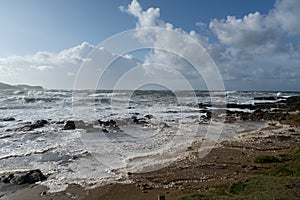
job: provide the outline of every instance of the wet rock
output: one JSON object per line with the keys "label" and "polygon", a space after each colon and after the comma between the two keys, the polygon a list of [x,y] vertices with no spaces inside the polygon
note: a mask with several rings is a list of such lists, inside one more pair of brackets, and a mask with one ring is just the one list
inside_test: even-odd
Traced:
{"label": "wet rock", "polygon": [[134,124],[138,124],[143,125],[150,123],[149,122],[147,119],[143,118],[137,118],[136,116],[132,116],[131,118]]}
{"label": "wet rock", "polygon": [[48,121],[46,120],[37,120],[36,122],[32,123],[29,122],[29,123],[22,127],[13,129],[9,129],[6,131],[29,131],[39,128],[44,127],[44,125],[48,124]]}
{"label": "wet rock", "polygon": [[210,105],[212,104],[200,103],[198,104],[199,108],[204,108],[205,109],[212,106]]}
{"label": "wet rock", "polygon": [[15,118],[11,117],[6,117],[8,118],[2,118],[1,117],[0,122],[12,121],[15,121]]}
{"label": "wet rock", "polygon": [[76,129],[75,122],[73,121],[66,121],[64,126],[63,129],[64,130],[75,130]]}
{"label": "wet rock", "polygon": [[286,104],[288,111],[299,111],[300,109],[300,96],[292,96],[294,97],[290,97],[286,100]]}
{"label": "wet rock", "polygon": [[101,128],[102,132],[107,133],[118,133],[123,132],[119,127],[116,121],[114,120],[108,120],[106,121],[98,120],[99,125],[103,128]]}
{"label": "wet rock", "polygon": [[154,115],[148,114],[144,116],[145,118],[150,120],[151,118],[152,120],[153,116]]}
{"label": "wet rock", "polygon": [[110,132],[106,129],[104,128],[101,130],[105,133],[109,133]]}
{"label": "wet rock", "polygon": [[229,103],[228,105],[227,103],[227,108],[231,108],[246,109],[253,110],[257,107],[255,105],[249,104],[241,104]]}
{"label": "wet rock", "polygon": [[117,125],[116,121],[114,120],[110,120],[106,121],[98,120],[98,121],[100,125],[100,126],[109,127],[116,127]]}
{"label": "wet rock", "polygon": [[42,127],[48,123],[48,121],[46,120],[37,120],[36,122],[30,125],[29,125],[31,129],[41,128]]}
{"label": "wet rock", "polygon": [[1,182],[8,184],[8,183],[17,185],[28,184],[32,184],[41,181],[46,180],[47,178],[46,176],[42,174],[42,172],[38,169],[34,170],[31,170],[27,172],[20,172],[12,173],[8,175],[5,175],[0,178]]}
{"label": "wet rock", "polygon": [[273,96],[269,96],[265,97],[254,97],[254,100],[277,100],[277,98]]}

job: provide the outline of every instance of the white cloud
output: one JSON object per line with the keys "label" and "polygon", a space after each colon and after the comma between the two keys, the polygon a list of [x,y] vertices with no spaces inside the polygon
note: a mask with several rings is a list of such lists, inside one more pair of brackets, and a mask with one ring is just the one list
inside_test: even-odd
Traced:
{"label": "white cloud", "polygon": [[[156,27],[170,30],[170,32],[162,31],[159,29],[137,29],[135,36],[141,43],[152,46],[153,48],[151,52],[145,56],[144,67],[145,72],[147,75],[158,76],[164,71],[169,74],[173,72],[176,77],[176,71],[181,73],[187,78],[193,78],[197,73],[193,67],[181,56],[188,55],[191,60],[199,60],[199,51],[195,50],[197,48],[191,40],[195,40],[204,46],[208,46],[208,38],[206,38],[194,31],[186,32],[180,28],[174,28],[173,24],[165,22],[160,19],[160,8],[149,8],[144,11],[137,0],[132,0],[130,4],[126,7],[121,7],[122,11],[136,17],[137,21],[136,28]],[[208,57],[203,54],[203,63],[208,62]],[[175,31],[183,37],[179,38],[174,32]],[[177,71],[169,70],[170,66]],[[160,65],[155,66],[155,62]]]}
{"label": "white cloud", "polygon": [[210,22],[209,27],[216,36],[217,36],[221,43],[227,45],[238,48],[244,48],[252,50],[256,50],[259,52],[275,52],[281,49],[282,45],[281,39],[282,37],[282,33],[280,29],[272,23],[270,23],[270,18],[259,13],[260,12],[254,12],[256,13],[251,13],[245,16],[241,19],[238,19],[234,16],[228,16],[226,20],[225,19],[219,20],[215,19]]}
{"label": "white cloud", "polygon": [[132,2],[125,8],[121,6],[120,9],[121,11],[126,12],[138,18],[137,27],[139,28],[144,27],[146,27],[161,26],[159,25],[163,23],[160,19],[159,21],[160,13],[160,9],[158,8],[150,8],[145,11],[142,10],[142,8],[137,0],[132,0]]}
{"label": "white cloud", "polygon": [[275,4],[274,9],[270,12],[270,16],[273,17],[277,24],[286,32],[290,35],[293,35],[300,36],[300,28],[299,24],[300,14],[300,1],[298,0],[277,0]]}
{"label": "white cloud", "polygon": [[38,52],[34,55],[18,56],[12,56],[4,58],[0,58],[1,74],[6,74],[2,76],[0,81],[9,83],[13,84],[26,83],[36,85],[42,85],[48,88],[71,88],[74,80],[74,76],[70,76],[70,74],[75,75],[80,65],[85,59],[88,54],[93,50],[94,46],[84,42],[82,44],[69,49],[64,50],[56,54],[48,52]]}
{"label": "white cloud", "polygon": [[[259,84],[259,82],[263,83],[267,80],[275,81],[279,79],[288,81],[293,81],[300,76],[299,67],[300,43],[298,40],[286,41],[287,35],[296,36],[300,28],[298,21],[300,17],[299,6],[300,1],[294,0],[277,1],[273,9],[266,14],[262,14],[258,12],[250,13],[241,18],[233,16],[229,16],[225,19],[212,19],[208,26],[202,22],[195,23],[200,29],[201,34],[194,31],[187,32],[180,28],[175,28],[171,23],[167,23],[160,19],[159,8],[149,8],[144,11],[141,7],[137,0],[133,0],[127,7],[122,7],[122,11],[127,13],[137,18],[136,28],[151,27],[160,27],[177,31],[183,35],[191,37],[205,47],[208,52],[218,65],[224,79],[228,84],[233,83],[235,88],[240,86],[236,81],[240,81],[241,86],[243,81],[248,81],[249,84],[257,82],[256,87],[264,87],[264,84]],[[189,64],[177,55],[161,50],[153,49],[145,58],[145,69],[147,73],[154,76],[158,76],[164,66],[170,66],[190,79],[194,78],[194,73]],[[200,56],[197,52],[183,41],[177,39],[165,33],[161,34],[159,30],[150,32],[142,30],[138,30],[135,36],[143,43],[157,47],[165,47],[165,49],[172,49],[182,55],[189,55],[190,58],[196,58]],[[213,43],[202,34],[209,35],[209,29],[220,41]],[[157,66],[148,64],[157,63],[162,64]],[[165,71],[169,71],[166,67]]]}

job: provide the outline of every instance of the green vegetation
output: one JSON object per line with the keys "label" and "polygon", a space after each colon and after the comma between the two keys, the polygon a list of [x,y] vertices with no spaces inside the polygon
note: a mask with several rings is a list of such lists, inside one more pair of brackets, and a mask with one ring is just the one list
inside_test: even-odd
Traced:
{"label": "green vegetation", "polygon": [[300,126],[300,113],[296,113],[298,114],[293,114],[288,117],[286,121],[287,124],[295,125],[296,126]]}
{"label": "green vegetation", "polygon": [[281,161],[276,157],[274,156],[260,156],[258,157],[253,161],[256,163],[264,164],[267,163],[276,163]]}
{"label": "green vegetation", "polygon": [[293,116],[293,120],[296,122],[300,122],[300,113],[298,113]]}
{"label": "green vegetation", "polygon": [[283,154],[276,156],[261,156],[255,159],[258,163],[266,165],[270,165],[271,169],[265,173],[249,177],[247,180],[237,182],[230,184],[224,184],[212,189],[206,194],[199,195],[195,195],[187,197],[180,198],[180,200],[220,199],[265,199],[299,199],[300,195],[300,148],[290,155]]}

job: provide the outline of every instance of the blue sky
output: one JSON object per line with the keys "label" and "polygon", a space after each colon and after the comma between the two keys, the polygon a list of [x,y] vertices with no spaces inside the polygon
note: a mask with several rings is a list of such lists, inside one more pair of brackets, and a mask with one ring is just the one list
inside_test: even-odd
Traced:
{"label": "blue sky", "polygon": [[[217,64],[223,77],[226,89],[247,90],[300,90],[299,82],[300,74],[300,30],[299,17],[300,3],[296,0],[263,0],[242,1],[238,0],[191,0],[187,1],[175,0],[132,1],[128,0],[42,0],[1,0],[0,5],[0,81],[13,84],[24,83],[42,85],[48,88],[71,88],[78,69],[84,57],[97,45],[111,36],[120,32],[138,27],[146,27],[150,26],[143,21],[152,20],[150,25],[165,28],[168,24],[172,24],[172,29],[199,39],[199,43],[204,47]],[[149,60],[163,57],[161,52],[153,52]],[[182,66],[173,67],[183,72],[189,69]],[[172,59],[169,56],[163,55],[164,60]],[[143,17],[143,12],[147,13],[148,9],[148,14]],[[155,12],[155,8],[160,8]],[[55,80],[58,76],[60,80]]]}
{"label": "blue sky", "polygon": [[[0,3],[0,24],[1,28],[0,43],[0,56],[19,55],[33,54],[39,51],[51,51],[58,52],[64,49],[78,45],[85,41],[95,45],[112,35],[135,27],[135,19],[120,12],[118,7],[122,5],[124,6],[130,3],[130,0],[68,0],[64,1],[58,0],[28,0],[24,1],[20,0],[2,0]],[[240,17],[251,12],[259,11],[266,14],[274,6],[274,0],[265,0],[267,1],[256,0],[243,2],[239,0],[226,0],[226,4],[221,0],[189,0],[188,2],[180,0],[172,0],[172,6],[170,0],[161,0],[147,1],[140,1],[142,8],[157,7],[161,9],[161,17],[164,21],[169,22],[188,31],[200,29],[195,24],[200,21],[208,24],[212,18],[222,19],[229,15]]]}

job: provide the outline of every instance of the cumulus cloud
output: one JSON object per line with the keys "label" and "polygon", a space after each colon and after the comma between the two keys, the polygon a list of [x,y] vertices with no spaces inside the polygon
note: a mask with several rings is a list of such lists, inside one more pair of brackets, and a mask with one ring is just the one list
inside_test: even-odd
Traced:
{"label": "cumulus cloud", "polygon": [[232,47],[248,49],[257,53],[272,53],[280,51],[289,51],[290,44],[284,41],[287,36],[300,36],[300,28],[299,24],[300,12],[299,13],[300,5],[300,1],[296,0],[277,0],[272,10],[270,10],[268,14],[264,15],[258,12],[251,13],[241,18],[237,18],[234,16],[229,16],[225,19],[217,20],[219,19],[214,19],[210,22],[209,27],[211,30],[217,37],[221,43]]}
{"label": "cumulus cloud", "polygon": [[[191,60],[198,61],[203,58],[201,62],[202,66],[202,72],[205,73],[205,68],[209,60],[209,56],[199,54],[199,47],[195,45],[195,41],[205,46],[208,46],[208,38],[201,35],[194,31],[187,32],[179,28],[174,28],[173,24],[164,21],[160,19],[160,8],[149,8],[144,11],[137,0],[132,0],[130,4],[126,7],[121,7],[121,11],[133,16],[137,19],[136,27],[137,29],[135,36],[141,43],[154,47],[145,57],[144,68],[146,75],[158,77],[164,71],[165,76],[175,76],[178,72],[188,79],[190,80],[196,77],[201,78],[197,71],[193,67],[186,59]],[[170,30],[170,32],[164,31],[160,29],[142,29],[149,27],[155,27]],[[178,33],[178,35],[174,34],[174,30]],[[173,70],[170,70],[170,66]],[[179,35],[181,35],[179,39]]]}
{"label": "cumulus cloud", "polygon": [[20,56],[13,56],[2,58],[0,58],[0,74],[4,75],[1,77],[1,81],[10,83],[14,84],[25,83],[36,85],[42,85],[49,88],[71,88],[74,80],[74,76],[69,76],[76,73],[81,63],[85,60],[87,55],[96,47],[85,42],[82,44],[69,49],[64,50],[58,53],[44,52],[38,52],[34,55]]}
{"label": "cumulus cloud", "polygon": [[[167,23],[160,19],[160,10],[157,8],[149,8],[144,11],[137,0],[133,0],[127,7],[121,7],[122,11],[131,15],[137,19],[136,28],[153,27],[159,27],[177,31],[181,34],[192,38],[203,46],[218,65],[223,78],[230,88],[230,86],[237,87],[236,81],[247,81],[249,85],[258,82],[265,83],[266,80],[270,80],[275,81],[279,79],[288,81],[293,81],[300,76],[299,69],[300,41],[296,38],[299,34],[298,20],[300,17],[300,1],[294,0],[277,0],[273,8],[266,14],[262,14],[258,12],[250,13],[241,18],[234,16],[229,16],[224,19],[215,19],[211,20],[208,26],[202,22],[195,23],[201,33],[194,31],[187,32],[180,28],[174,28],[173,24]],[[148,74],[156,75],[160,73],[164,66],[170,66],[191,80],[197,74],[191,68],[190,64],[183,59],[178,55],[189,55],[189,58],[195,58],[200,56],[197,51],[185,44],[186,41],[179,40],[165,33],[161,35],[159,31],[146,32],[140,29],[135,36],[142,42],[154,46],[153,50],[145,56],[145,69]],[[179,54],[169,53],[171,52],[154,49],[162,46],[166,49],[172,49]],[[215,35],[220,42],[211,42],[208,38]],[[292,40],[286,40],[287,36],[294,37]],[[158,63],[163,64],[156,66],[152,63]],[[255,87],[260,87],[257,83]]]}
{"label": "cumulus cloud", "polygon": [[228,45],[234,47],[240,48],[244,48],[254,50],[273,52],[280,50],[282,46],[281,37],[282,39],[282,32],[277,26],[270,22],[269,17],[263,15],[258,12],[254,12],[256,13],[251,13],[245,16],[241,19],[238,19],[234,16],[228,16],[227,19],[223,19],[219,20],[215,19],[210,22],[209,27],[212,31],[218,38],[222,44]]}

